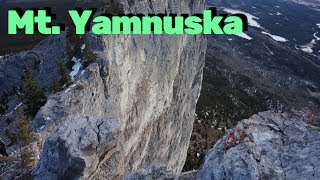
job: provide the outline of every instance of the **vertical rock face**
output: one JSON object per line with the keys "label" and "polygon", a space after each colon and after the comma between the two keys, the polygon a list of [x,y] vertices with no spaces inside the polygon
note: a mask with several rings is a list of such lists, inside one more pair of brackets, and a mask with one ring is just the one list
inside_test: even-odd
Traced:
{"label": "vertical rock face", "polygon": [[[90,65],[86,70],[82,72],[76,83],[66,90],[50,97],[47,103],[40,111],[33,122],[34,129],[38,131],[37,135],[39,146],[43,146],[38,164],[33,173],[37,180],[45,177],[49,179],[64,178],[119,178],[131,171],[156,163],[165,164],[169,170],[175,173],[181,172],[186,156],[193,125],[196,103],[200,93],[206,46],[204,35],[193,36],[187,35],[112,35],[102,37],[92,37],[92,42],[98,41],[101,43],[95,43],[99,59],[96,63]],[[186,0],[182,1],[170,0],[146,0],[142,1],[130,1],[125,4],[126,11],[134,13],[154,14],[163,13],[197,13],[202,11],[204,7],[204,1]]]}

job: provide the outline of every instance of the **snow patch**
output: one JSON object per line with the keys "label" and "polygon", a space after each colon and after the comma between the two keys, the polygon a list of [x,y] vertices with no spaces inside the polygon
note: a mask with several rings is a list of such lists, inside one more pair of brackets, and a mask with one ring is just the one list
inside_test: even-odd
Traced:
{"label": "snow patch", "polygon": [[84,50],[86,46],[85,44],[86,43],[82,44],[81,48],[81,52],[83,52],[83,50]]}
{"label": "snow patch", "polygon": [[267,45],[266,47],[266,44],[263,43],[263,44],[270,53],[271,55],[275,55],[274,54],[270,49]]}
{"label": "snow patch", "polygon": [[238,36],[245,39],[250,40],[254,39],[253,38],[249,36],[245,33],[241,33],[243,34],[237,34],[237,36]]}
{"label": "snow patch", "polygon": [[320,27],[320,23],[316,24],[318,27],[319,29]]}
{"label": "snow patch", "polygon": [[224,11],[231,14],[238,14],[240,13],[246,15],[248,19],[248,24],[253,27],[261,28],[263,29],[260,25],[255,19],[259,19],[259,18],[250,14],[239,10],[236,10],[225,8],[222,10]]}
{"label": "snow patch", "polygon": [[276,35],[272,35],[272,34],[262,31],[262,34],[268,35],[269,36],[276,41],[281,42],[287,42],[288,40],[282,37]]}
{"label": "snow patch", "polygon": [[70,92],[70,88],[69,88],[68,89],[67,88],[65,92],[66,94],[69,90]]}
{"label": "snow patch", "polygon": [[10,115],[16,110],[24,103],[22,102],[20,102],[14,109],[14,110],[4,115],[1,115],[5,117],[6,117]]}
{"label": "snow patch", "polygon": [[316,32],[312,35],[317,39],[314,40],[319,41],[320,41],[320,37],[319,37],[316,35],[320,32]]}
{"label": "snow patch", "polygon": [[320,32],[315,32],[313,35],[313,37],[316,39],[312,39],[311,42],[302,46],[299,47],[301,47],[300,49],[305,52],[309,53],[313,53],[314,52],[313,49],[314,47],[317,43],[317,41],[320,41],[320,37],[319,37],[316,35]]}
{"label": "snow patch", "polygon": [[79,73],[81,66],[81,59],[73,57],[72,60],[75,64],[74,65],[72,68],[72,73],[71,71],[70,75],[73,80],[75,76]]}
{"label": "snow patch", "polygon": [[311,42],[305,45],[301,46],[301,50],[308,53],[313,53],[313,49],[312,49],[316,43],[316,41],[314,38]]}
{"label": "snow patch", "polygon": [[312,86],[313,88],[317,88],[317,86],[313,85],[315,84],[309,81],[305,81],[305,84],[308,86]]}
{"label": "snow patch", "polygon": [[14,109],[15,110],[19,108],[23,103],[23,102],[19,103]]}
{"label": "snow patch", "polygon": [[283,14],[279,12],[276,12],[277,17],[278,16]]}
{"label": "snow patch", "polygon": [[80,76],[84,76],[83,75],[85,72],[85,70],[82,70],[80,74]]}

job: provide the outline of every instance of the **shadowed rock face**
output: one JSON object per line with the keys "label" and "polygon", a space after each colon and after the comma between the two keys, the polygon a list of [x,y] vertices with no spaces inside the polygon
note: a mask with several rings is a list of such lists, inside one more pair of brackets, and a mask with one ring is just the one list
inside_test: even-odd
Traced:
{"label": "shadowed rock face", "polygon": [[[206,41],[203,35],[194,36],[186,35],[142,35],[138,36],[118,35],[97,37],[92,36],[92,41],[99,57],[97,63],[91,64],[77,80],[77,84],[81,84],[83,88],[79,89],[75,84],[63,92],[51,96],[33,121],[34,128],[37,132],[37,141],[42,152],[37,166],[33,171],[35,178],[62,179],[73,177],[83,179],[98,178],[120,178],[130,172],[154,163],[162,163],[167,165],[168,169],[175,173],[181,172],[186,156],[193,125],[196,104],[201,89],[202,73],[206,48]],[[159,1],[131,1],[125,5],[126,11],[134,13],[197,13],[203,11],[205,2],[192,0],[180,1],[171,0],[167,1]]]}
{"label": "shadowed rock face", "polygon": [[2,140],[1,138],[0,141],[0,154],[3,156],[8,156],[8,155],[6,151],[6,146]]}

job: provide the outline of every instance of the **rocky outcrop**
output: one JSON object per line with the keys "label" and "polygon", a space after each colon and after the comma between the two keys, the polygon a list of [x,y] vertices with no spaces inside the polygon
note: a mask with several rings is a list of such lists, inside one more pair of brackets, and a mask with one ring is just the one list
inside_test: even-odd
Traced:
{"label": "rocky outcrop", "polygon": [[148,167],[128,174],[125,178],[130,179],[156,179],[161,174],[168,179],[181,179],[185,180],[190,179],[206,180],[217,179],[318,179],[320,172],[320,155],[319,151],[320,145],[320,128],[307,123],[314,122],[319,120],[319,116],[310,114],[308,109],[304,109],[300,111],[293,111],[289,113],[262,112],[240,122],[235,128],[228,130],[224,137],[209,151],[200,170],[187,172],[180,174],[173,174],[162,165],[158,165],[155,167],[163,167],[155,170],[154,166]]}
{"label": "rocky outcrop", "polygon": [[16,92],[11,92],[14,88],[18,89],[21,84],[21,78],[23,74],[23,63],[26,63],[32,71],[36,76],[35,78],[40,81],[40,83],[44,89],[48,90],[50,86],[51,80],[52,75],[58,74],[59,68],[58,64],[65,61],[66,57],[65,37],[63,32],[60,36],[50,36],[35,47],[31,50],[25,51],[15,54],[0,56],[0,97],[4,92],[11,93],[18,93]]}
{"label": "rocky outcrop", "polygon": [[306,123],[315,120],[317,117],[308,116],[313,119],[306,119],[305,114],[308,112],[296,111],[293,113],[278,113],[266,112],[260,113],[240,122],[236,127],[228,131],[225,136],[221,139],[207,155],[204,163],[197,174],[196,179],[318,179],[320,172],[320,156],[319,152],[320,144],[320,128]]}
{"label": "rocky outcrop", "polygon": [[[85,179],[104,178],[109,179],[120,178],[130,172],[155,163],[161,163],[166,164],[168,169],[174,173],[180,173],[184,164],[192,130],[196,103],[200,93],[206,46],[204,35],[193,36],[187,35],[111,35],[100,37],[92,36],[91,42],[95,42],[94,46],[99,57],[97,61],[80,73],[74,84],[64,91],[51,96],[46,104],[37,115],[33,123],[41,153],[37,167],[32,171],[36,179],[63,179],[76,178]],[[185,1],[166,0],[154,1],[130,1],[125,5],[126,11],[134,13],[193,13],[202,12],[205,2],[189,0]]]}

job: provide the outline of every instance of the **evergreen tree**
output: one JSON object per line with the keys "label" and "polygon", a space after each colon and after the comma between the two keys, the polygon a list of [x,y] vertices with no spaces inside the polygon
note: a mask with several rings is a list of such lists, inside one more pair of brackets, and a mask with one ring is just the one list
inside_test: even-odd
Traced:
{"label": "evergreen tree", "polygon": [[22,165],[23,164],[27,166],[31,164],[34,160],[34,157],[32,152],[29,148],[28,146],[31,142],[33,137],[32,130],[30,124],[30,118],[24,116],[23,111],[20,109],[17,110],[18,117],[17,121],[19,128],[19,135],[20,149]]}
{"label": "evergreen tree", "polygon": [[[68,36],[67,34],[66,44],[66,48],[67,56],[68,60],[72,62],[71,60],[74,54],[73,55],[73,50],[70,40],[68,40]],[[72,68],[72,64],[71,67],[69,68]],[[67,32],[69,32],[68,30]]]}
{"label": "evergreen tree", "polygon": [[25,74],[23,75],[22,80],[23,82],[22,87],[23,95],[22,93],[22,98],[27,107],[26,106],[25,112],[28,117],[34,117],[39,110],[46,102],[47,98],[45,94],[37,82],[33,78],[32,72],[26,63],[23,64],[24,72]]}
{"label": "evergreen tree", "polygon": [[74,23],[70,17],[67,21],[67,31],[66,40],[68,59],[70,60],[74,57],[80,57],[81,53],[81,47],[84,42],[84,41],[81,35],[76,34],[76,28],[74,24]]}
{"label": "evergreen tree", "polygon": [[24,116],[23,111],[20,109],[17,110],[18,117],[17,121],[19,128],[19,134],[18,132],[20,139],[19,137],[22,146],[26,146],[30,144],[33,136],[30,124],[30,118]]}
{"label": "evergreen tree", "polygon": [[123,8],[121,4],[120,4],[118,0],[104,0],[105,3],[109,4],[108,9],[108,14],[117,15],[124,14]]}
{"label": "evergreen tree", "polygon": [[5,129],[5,133],[6,137],[10,140],[10,144],[12,145],[16,143],[17,143],[18,139],[17,138],[16,133],[13,133],[9,130],[11,129],[6,128],[8,129]]}
{"label": "evergreen tree", "polygon": [[97,57],[97,55],[93,53],[93,51],[92,50],[87,36],[86,35],[85,42],[85,47],[83,51],[83,56],[84,64],[83,62],[84,67],[86,67],[90,64],[96,61]]}
{"label": "evergreen tree", "polygon": [[51,88],[50,88],[52,93],[56,93],[60,91],[61,89],[61,87],[59,81],[54,77],[56,76],[52,76],[51,79],[52,83],[51,81]]}
{"label": "evergreen tree", "polygon": [[8,109],[8,105],[7,105],[9,101],[9,94],[5,92],[4,92],[0,100],[0,115],[3,115]]}
{"label": "evergreen tree", "polygon": [[7,125],[10,125],[12,122],[13,121],[9,118],[7,118],[6,121]]}
{"label": "evergreen tree", "polygon": [[60,73],[61,77],[60,82],[60,86],[62,87],[70,85],[71,82],[71,78],[66,67],[64,63],[60,63],[59,67],[60,69]]}
{"label": "evergreen tree", "polygon": [[33,152],[27,147],[23,147],[20,149],[21,157],[21,161],[24,166],[31,166],[29,167],[33,166],[34,160],[35,160]]}
{"label": "evergreen tree", "polygon": [[66,37],[67,41],[68,41],[73,44],[79,41],[80,38],[81,40],[81,36],[76,34],[76,27],[72,19],[71,18],[70,16],[67,20],[66,25],[67,23],[67,30]]}

